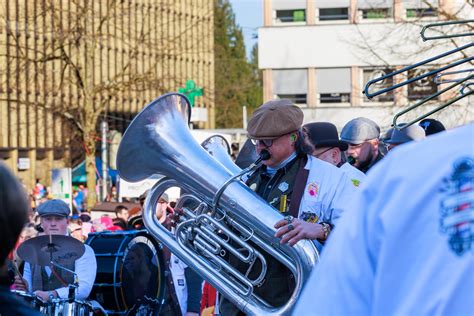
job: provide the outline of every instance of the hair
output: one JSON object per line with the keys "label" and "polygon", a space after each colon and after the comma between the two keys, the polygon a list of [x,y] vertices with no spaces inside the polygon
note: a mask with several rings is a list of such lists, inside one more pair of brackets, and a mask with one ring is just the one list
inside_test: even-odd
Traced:
{"label": "hair", "polygon": [[10,252],[13,248],[22,230],[28,219],[29,204],[28,203],[27,194],[21,184],[7,167],[2,163],[0,163],[0,238],[1,242],[0,253],[0,267],[4,264],[5,260]]}
{"label": "hair", "polygon": [[123,205],[117,205],[119,206],[115,207],[115,212],[116,216],[119,216],[117,215],[123,211],[121,210],[128,210],[128,208]]}
{"label": "hair", "polygon": [[303,131],[303,129],[299,129],[299,130],[295,132],[297,134],[297,138],[295,144],[295,149],[298,156],[308,155],[312,155],[311,154],[313,150],[313,147],[307,144],[305,141],[306,134]]}

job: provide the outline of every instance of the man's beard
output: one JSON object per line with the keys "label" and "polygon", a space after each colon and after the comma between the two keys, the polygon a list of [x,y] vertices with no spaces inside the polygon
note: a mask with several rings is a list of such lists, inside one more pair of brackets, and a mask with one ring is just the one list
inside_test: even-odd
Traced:
{"label": "man's beard", "polygon": [[374,154],[373,154],[372,150],[370,150],[365,160],[363,161],[358,161],[359,163],[358,169],[360,170],[364,170],[368,168],[372,162],[373,158],[374,158]]}

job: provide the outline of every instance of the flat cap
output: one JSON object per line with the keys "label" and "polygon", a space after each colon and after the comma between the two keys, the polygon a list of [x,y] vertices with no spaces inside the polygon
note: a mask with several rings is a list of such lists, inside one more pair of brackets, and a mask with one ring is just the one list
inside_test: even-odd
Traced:
{"label": "flat cap", "polygon": [[248,130],[248,136],[253,139],[274,139],[297,130],[302,126],[304,116],[302,110],[291,101],[286,99],[279,100],[274,100],[266,102],[256,110],[248,123],[247,132]]}
{"label": "flat cap", "polygon": [[417,141],[421,140],[425,138],[425,132],[423,128],[418,125],[414,124],[407,127],[401,130],[394,129],[390,139],[386,140],[385,143],[392,144],[401,144],[406,143],[412,141]]}
{"label": "flat cap", "polygon": [[343,128],[341,132],[341,140],[342,140],[350,144],[360,144],[368,140],[379,138],[380,134],[380,127],[373,121],[367,118],[363,117],[358,117],[348,122]]}
{"label": "flat cap", "polygon": [[53,215],[66,217],[69,216],[70,210],[69,206],[64,201],[56,199],[52,199],[54,200],[49,200],[39,205],[37,209],[38,214],[42,217],[42,216]]}
{"label": "flat cap", "polygon": [[163,201],[169,203],[169,197],[167,193],[164,193],[160,196],[159,201]]}

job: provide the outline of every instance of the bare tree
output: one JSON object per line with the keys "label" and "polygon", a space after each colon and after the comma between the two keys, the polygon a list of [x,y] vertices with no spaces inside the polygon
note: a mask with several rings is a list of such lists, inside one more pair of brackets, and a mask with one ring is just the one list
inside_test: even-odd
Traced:
{"label": "bare tree", "polygon": [[[96,204],[95,155],[98,124],[102,117],[106,118],[111,108],[133,112],[137,112],[145,102],[168,90],[175,88],[184,82],[184,77],[189,63],[185,64],[185,59],[190,58],[189,53],[203,48],[197,45],[198,41],[187,40],[196,24],[209,22],[203,19],[194,18],[194,25],[189,25],[185,28],[176,26],[180,18],[184,19],[184,14],[176,14],[172,20],[169,13],[177,8],[173,2],[159,1],[154,5],[142,2],[111,0],[103,1],[81,0],[60,1],[50,0],[43,0],[41,4],[23,15],[14,19],[8,16],[9,8],[4,8],[5,15],[1,17],[4,21],[12,41],[5,44],[19,53],[13,57],[9,56],[10,61],[17,63],[13,71],[23,76],[23,80],[37,92],[52,94],[49,102],[28,98],[23,94],[9,94],[9,101],[20,106],[39,108],[41,112],[52,113],[54,117],[71,122],[79,135],[86,153],[86,165],[87,185],[89,189],[88,206]],[[26,45],[25,36],[37,39],[43,38],[42,45]],[[130,104],[128,110],[123,103]]]}

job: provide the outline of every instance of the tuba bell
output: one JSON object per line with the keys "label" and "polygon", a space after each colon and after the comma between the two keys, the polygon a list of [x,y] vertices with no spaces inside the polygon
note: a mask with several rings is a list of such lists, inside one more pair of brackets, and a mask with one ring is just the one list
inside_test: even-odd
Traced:
{"label": "tuba bell", "polygon": [[[188,127],[191,108],[185,95],[170,92],[154,100],[137,115],[126,131],[119,147],[117,158],[118,170],[121,178],[131,182],[143,180],[155,174],[166,176],[156,183],[147,197],[143,214],[145,225],[152,235],[163,243],[173,253],[211,284],[221,293],[247,314],[271,314],[276,315],[289,314],[320,255],[311,240],[302,240],[292,247],[280,244],[279,239],[274,237],[275,231],[273,225],[284,217],[237,178],[226,168],[206,152],[193,138]],[[264,282],[267,269],[267,264],[261,252],[265,252],[286,266],[295,278],[295,288],[288,302],[282,306],[271,306],[253,290]],[[160,224],[154,212],[154,207],[163,193],[168,189],[176,186],[187,192],[178,199],[176,209],[181,210],[182,214],[173,233]],[[227,259],[230,255],[244,262],[248,270],[243,272],[239,271],[229,264]]]}
{"label": "tuba bell", "polygon": [[231,152],[230,146],[227,140],[223,136],[219,135],[214,135],[209,137],[201,143],[201,147],[204,149],[227,169],[233,174],[237,174],[243,170],[233,162],[230,156]]}

